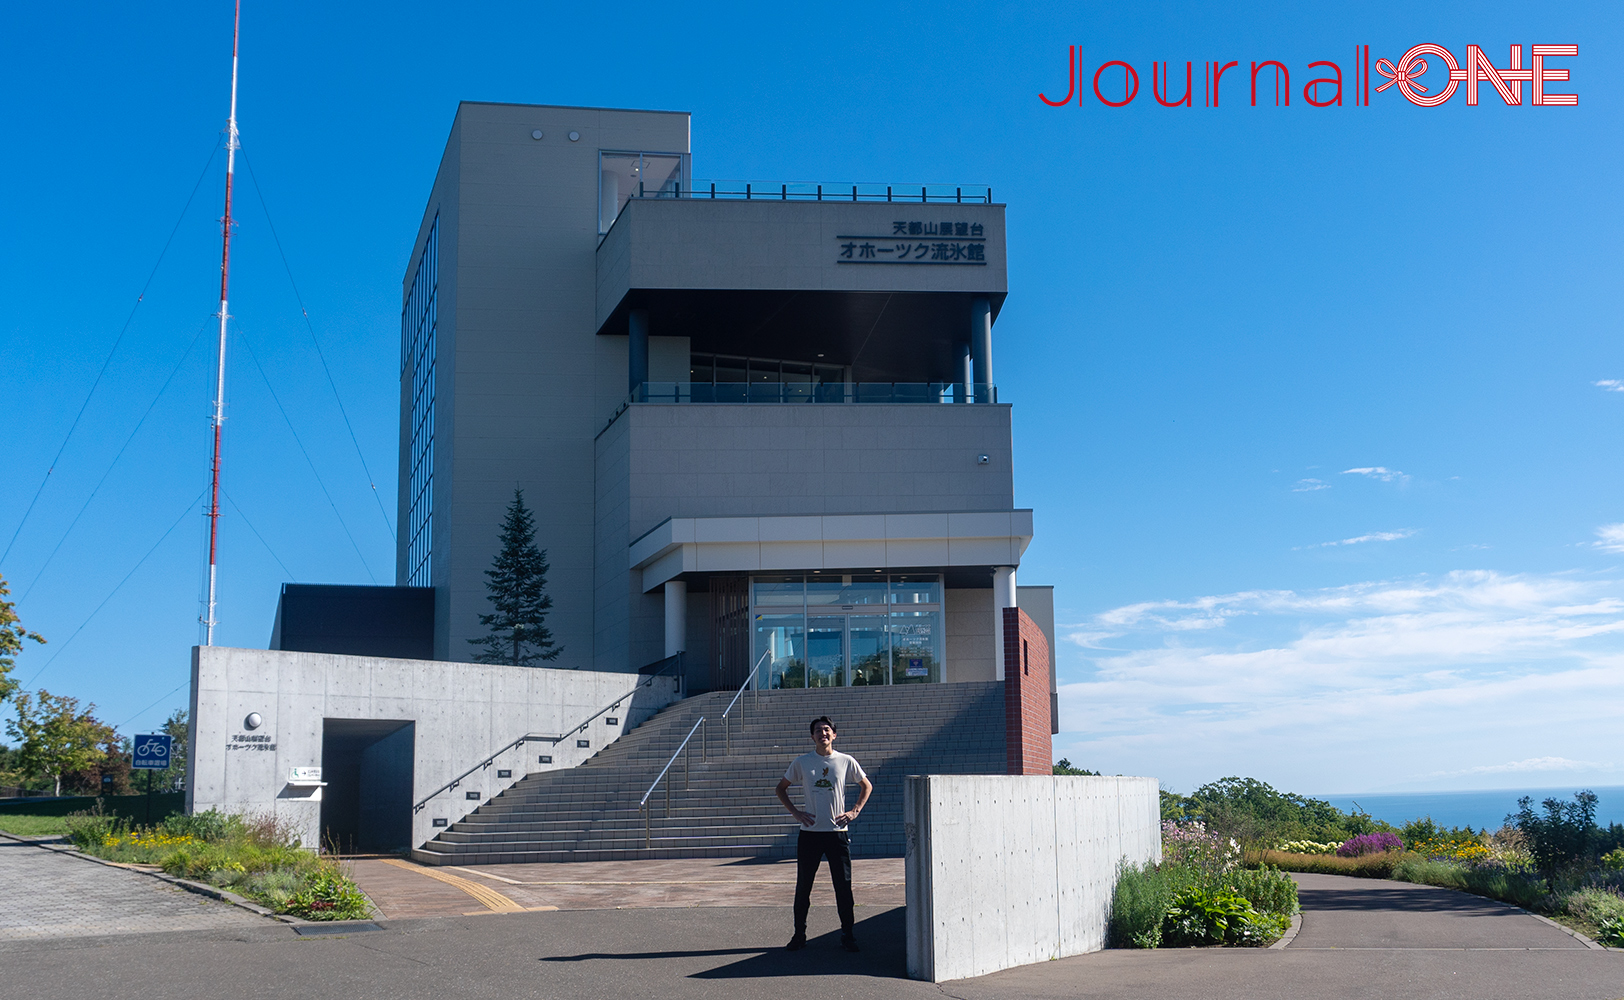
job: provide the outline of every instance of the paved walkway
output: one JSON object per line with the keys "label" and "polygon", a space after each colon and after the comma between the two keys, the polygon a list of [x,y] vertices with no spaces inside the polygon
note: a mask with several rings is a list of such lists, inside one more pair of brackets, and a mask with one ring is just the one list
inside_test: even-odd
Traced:
{"label": "paved walkway", "polygon": [[[403,918],[544,909],[580,910],[587,909],[746,906],[787,906],[794,892],[795,860],[708,859],[526,864],[457,867],[418,866],[406,862],[362,859],[348,862],[353,876],[386,917]],[[902,858],[857,859],[853,863],[854,893],[860,908],[897,907],[906,901]],[[814,888],[813,905],[834,907],[833,893],[825,865]]]}
{"label": "paved walkway", "polygon": [[261,926],[265,919],[242,909],[178,889],[150,876],[93,862],[15,840],[0,837],[0,941],[75,937],[136,933],[213,930]]}
{"label": "paved walkway", "polygon": [[1341,949],[1404,951],[1437,949],[1458,950],[1586,950],[1586,944],[1562,930],[1507,904],[1460,892],[1409,883],[1296,873],[1303,918],[1298,936],[1287,946],[1290,950]]}

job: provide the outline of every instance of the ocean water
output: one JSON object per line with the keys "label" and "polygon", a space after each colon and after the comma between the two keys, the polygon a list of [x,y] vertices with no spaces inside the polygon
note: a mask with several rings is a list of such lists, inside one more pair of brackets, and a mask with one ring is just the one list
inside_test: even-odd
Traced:
{"label": "ocean water", "polygon": [[[1472,791],[1314,795],[1343,810],[1359,810],[1397,826],[1414,819],[1429,817],[1441,826],[1498,829],[1508,814],[1517,810],[1518,798],[1525,796],[1533,798],[1536,811],[1542,811],[1540,805],[1544,799],[1554,797],[1570,802],[1578,787],[1558,787],[1554,788]],[[1596,820],[1603,828],[1613,822],[1624,823],[1624,786],[1600,787],[1589,786],[1598,797]]]}

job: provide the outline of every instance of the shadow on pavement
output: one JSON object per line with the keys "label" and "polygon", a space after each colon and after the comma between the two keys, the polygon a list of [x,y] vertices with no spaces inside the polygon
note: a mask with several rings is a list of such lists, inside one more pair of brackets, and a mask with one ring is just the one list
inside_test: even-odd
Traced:
{"label": "shadow on pavement", "polygon": [[880,978],[906,978],[905,908],[897,907],[858,922],[853,929],[864,951],[854,954],[843,952],[838,931],[810,938],[806,950],[786,953],[780,945],[769,948],[728,948],[608,953],[601,952],[542,957],[541,962],[620,961],[646,961],[738,955],[748,956],[732,963],[690,974],[691,979],[740,979],[800,976],[853,975]]}
{"label": "shadow on pavement", "polygon": [[1325,889],[1299,888],[1299,904],[1304,911],[1363,911],[1442,912],[1470,915],[1505,914],[1509,908],[1506,904],[1462,892],[1426,887],[1408,888],[1378,887]]}

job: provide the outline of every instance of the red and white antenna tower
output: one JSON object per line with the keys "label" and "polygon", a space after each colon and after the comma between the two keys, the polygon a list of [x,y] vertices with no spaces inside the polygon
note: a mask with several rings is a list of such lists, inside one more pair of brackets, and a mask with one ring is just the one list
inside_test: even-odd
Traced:
{"label": "red and white antenna tower", "polygon": [[239,146],[236,115],[238,71],[238,41],[240,29],[240,0],[236,0],[234,21],[231,96],[227,132],[227,165],[224,212],[222,220],[222,252],[216,387],[212,416],[213,440],[210,493],[207,598],[206,615],[203,620],[205,628],[205,645],[212,646],[216,619],[216,565],[220,494],[221,447],[224,413],[228,307],[229,261],[232,222],[231,206],[235,153]]}

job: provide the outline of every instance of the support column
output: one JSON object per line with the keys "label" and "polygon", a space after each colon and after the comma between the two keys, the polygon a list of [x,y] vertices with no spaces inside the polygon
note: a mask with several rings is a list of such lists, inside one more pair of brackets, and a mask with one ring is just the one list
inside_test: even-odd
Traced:
{"label": "support column", "polygon": [[631,309],[629,315],[628,371],[629,391],[636,392],[648,379],[649,372],[648,313],[646,309]]}
{"label": "support column", "polygon": [[956,374],[959,384],[956,394],[958,403],[970,403],[974,378],[971,342],[967,339],[958,346],[959,358]]}
{"label": "support column", "polygon": [[[992,320],[990,308],[990,300],[984,297],[977,297],[971,304],[970,345],[973,382],[981,386],[988,386],[993,383],[992,360]],[[977,394],[974,398],[979,402],[990,401],[990,395],[985,396]]]}
{"label": "support column", "polygon": [[1017,607],[1016,571],[1014,567],[994,567],[993,576],[993,599],[995,679],[1001,681],[1005,679],[1004,621],[1004,609]]}
{"label": "support column", "polygon": [[665,612],[664,614],[665,654],[668,658],[686,650],[687,589],[686,582],[681,580],[671,580],[664,583]]}

